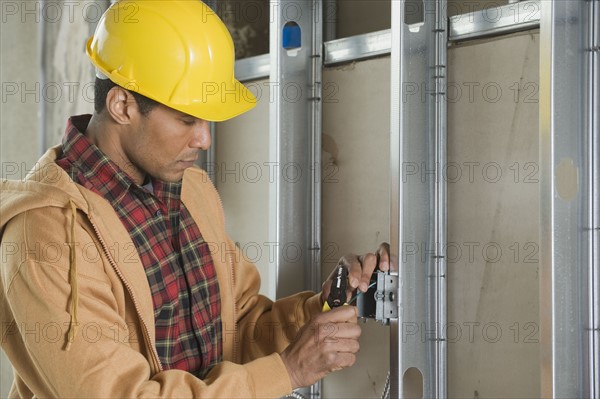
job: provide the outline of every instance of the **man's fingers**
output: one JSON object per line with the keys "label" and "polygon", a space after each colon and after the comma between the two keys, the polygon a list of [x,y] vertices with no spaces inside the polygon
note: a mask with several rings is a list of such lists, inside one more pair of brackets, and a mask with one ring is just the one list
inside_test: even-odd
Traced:
{"label": "man's fingers", "polygon": [[326,313],[322,313],[317,316],[315,321],[320,324],[333,323],[348,323],[346,322],[356,323],[357,321],[358,312],[355,306],[339,306]]}
{"label": "man's fingers", "polygon": [[355,364],[356,360],[356,355],[352,353],[339,353],[338,355],[339,359],[339,363],[338,364],[342,367],[340,368],[345,368],[350,367]]}
{"label": "man's fingers", "polygon": [[353,339],[340,339],[335,342],[324,343],[327,347],[327,352],[324,357],[324,362],[327,364],[330,371],[334,371],[352,366],[356,360],[356,354],[360,348],[358,341]]}
{"label": "man's fingers", "polygon": [[376,254],[368,253],[359,257],[353,254],[347,255],[341,258],[339,264],[346,267],[348,271],[348,288],[347,297],[351,298],[355,290],[357,289],[363,292],[367,291],[373,274],[378,267],[381,271],[386,272],[390,270],[390,247],[388,243],[381,243]]}
{"label": "man's fingers", "polygon": [[371,279],[371,277],[375,270],[377,266],[377,255],[370,253],[363,256],[362,257],[361,281],[359,285],[359,289],[363,292],[366,292]]}
{"label": "man's fingers", "polygon": [[330,355],[328,362],[330,366],[330,371],[335,371],[340,370],[344,368],[351,367],[356,361],[356,356],[354,353],[342,352],[338,352]]}
{"label": "man's fingers", "polygon": [[354,323],[326,323],[324,324],[319,324],[318,328],[319,334],[319,341],[325,343],[337,343],[341,340],[353,340],[357,341],[362,332],[360,326]]}
{"label": "man's fingers", "polygon": [[357,289],[360,283],[360,274],[361,266],[360,259],[355,255],[347,255],[343,257],[344,263],[348,269],[348,276],[349,284],[352,290]]}
{"label": "man's fingers", "polygon": [[389,243],[382,243],[379,247],[377,252],[378,262],[379,269],[384,272],[385,272],[389,271],[390,267],[390,247]]}
{"label": "man's fingers", "polygon": [[349,274],[349,284],[352,291],[358,288],[362,291],[366,292],[371,276],[375,269],[377,264],[377,259],[375,254],[370,253],[357,257],[353,255],[348,255],[343,258],[348,268]]}
{"label": "man's fingers", "polygon": [[339,338],[334,341],[330,340],[325,341],[320,345],[325,345],[324,349],[328,354],[343,353],[358,353],[360,349],[360,345],[357,339],[349,339]]}

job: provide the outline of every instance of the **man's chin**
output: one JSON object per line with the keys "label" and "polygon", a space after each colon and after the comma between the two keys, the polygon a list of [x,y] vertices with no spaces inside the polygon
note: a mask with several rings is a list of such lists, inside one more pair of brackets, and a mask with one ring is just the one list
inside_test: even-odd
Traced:
{"label": "man's chin", "polygon": [[183,179],[184,171],[177,171],[179,172],[167,173],[161,173],[154,176],[157,179],[164,182],[169,183],[177,183],[181,181]]}

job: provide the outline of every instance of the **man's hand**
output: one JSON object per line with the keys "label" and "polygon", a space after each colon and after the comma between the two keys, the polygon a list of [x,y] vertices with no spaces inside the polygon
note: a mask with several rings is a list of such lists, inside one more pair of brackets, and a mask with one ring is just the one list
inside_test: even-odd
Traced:
{"label": "man's hand", "polygon": [[[349,272],[348,277],[349,283],[347,293],[347,301],[351,300],[353,292],[357,289],[363,292],[367,291],[371,276],[377,267],[384,272],[388,271],[390,267],[390,248],[388,243],[382,243],[379,247],[376,253],[369,253],[359,256],[352,254],[342,257],[338,263],[347,267]],[[329,294],[335,271],[335,268],[331,275],[327,278],[322,287],[321,300],[322,304],[326,300]]]}
{"label": "man's hand", "polygon": [[359,349],[359,338],[362,331],[357,324],[357,309],[353,306],[342,306],[316,316],[300,330],[296,340],[286,348],[281,357],[288,371],[294,389],[311,385],[331,372],[352,366],[355,362],[357,353]]}

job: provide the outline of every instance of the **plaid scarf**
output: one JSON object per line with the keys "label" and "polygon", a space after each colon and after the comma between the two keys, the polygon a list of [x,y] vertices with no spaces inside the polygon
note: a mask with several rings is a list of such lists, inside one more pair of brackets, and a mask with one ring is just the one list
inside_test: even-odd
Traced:
{"label": "plaid scarf", "polygon": [[[70,176],[77,183],[105,198],[112,206],[130,235],[145,269],[153,299],[157,350],[164,369],[178,369],[187,371],[203,379],[213,366],[222,360],[221,340],[222,336],[219,289],[216,273],[209,249],[192,217],[180,199],[182,183],[167,183],[155,179],[143,186],[136,185],[130,177],[88,140],[84,134],[90,119],[90,115],[80,115],[69,119],[62,145],[63,155],[57,162]],[[127,267],[126,261],[120,267]]]}

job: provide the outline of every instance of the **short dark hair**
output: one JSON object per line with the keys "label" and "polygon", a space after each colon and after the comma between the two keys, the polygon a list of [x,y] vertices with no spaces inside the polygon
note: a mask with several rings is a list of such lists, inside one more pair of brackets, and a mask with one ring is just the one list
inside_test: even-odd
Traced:
{"label": "short dark hair", "polygon": [[[105,79],[95,78],[95,87],[94,108],[97,114],[104,110],[108,93],[111,89],[117,85],[109,79]],[[138,106],[140,113],[145,116],[154,108],[160,104],[156,101],[151,99],[136,92],[128,90],[134,98]]]}

